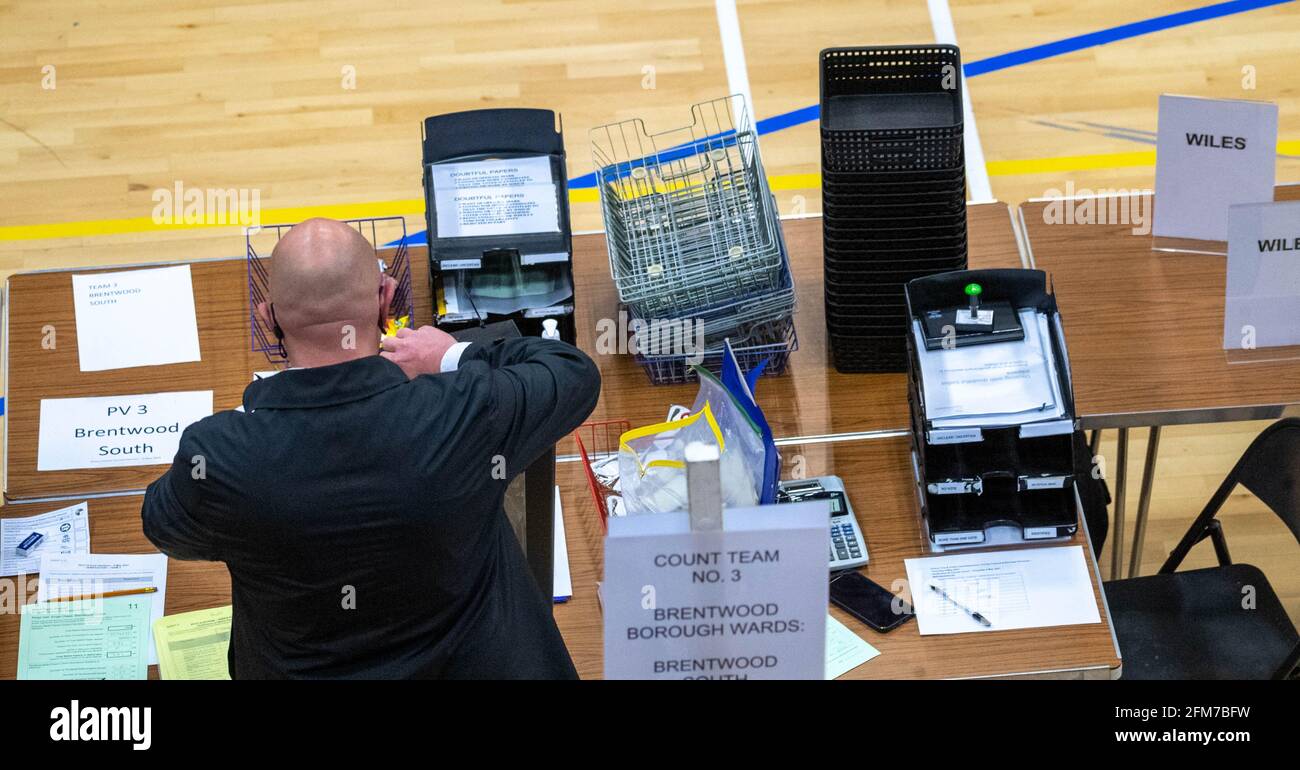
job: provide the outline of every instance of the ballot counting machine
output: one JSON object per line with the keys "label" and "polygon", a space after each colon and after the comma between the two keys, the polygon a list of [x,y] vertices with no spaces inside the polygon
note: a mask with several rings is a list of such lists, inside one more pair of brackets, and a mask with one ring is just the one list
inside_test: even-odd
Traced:
{"label": "ballot counting machine", "polygon": [[562,126],[553,110],[503,108],[464,111],[428,117],[422,122],[422,157],[430,279],[436,303],[437,326],[449,332],[497,321],[512,320],[524,336],[538,336],[552,319],[561,340],[576,342],[573,312],[572,239],[568,201],[567,172]]}
{"label": "ballot counting machine", "polygon": [[1077,428],[1066,344],[1057,303],[1041,270],[1004,269],[955,271],[911,280],[905,291],[911,329],[908,339],[909,383],[914,471],[925,536],[935,550],[966,546],[1062,539],[1072,536],[1078,527],[1079,505],[1075,487],[1074,433]]}
{"label": "ballot counting machine", "polygon": [[[568,203],[567,171],[562,126],[553,110],[503,108],[464,111],[428,117],[422,122],[422,159],[431,290],[435,301],[435,325],[462,340],[485,342],[512,336],[549,336],[576,345],[573,310],[572,239]],[[504,508],[542,592],[550,596],[553,582],[555,494],[555,453],[552,447],[512,480],[505,497]]]}

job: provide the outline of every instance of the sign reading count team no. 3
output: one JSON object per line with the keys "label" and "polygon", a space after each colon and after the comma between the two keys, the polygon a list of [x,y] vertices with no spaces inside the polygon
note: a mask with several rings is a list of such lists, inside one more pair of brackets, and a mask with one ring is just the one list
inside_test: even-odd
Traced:
{"label": "sign reading count team no. 3", "polygon": [[611,518],[605,546],[605,581],[602,587],[606,679],[823,679],[825,675],[825,643],[828,585],[827,568],[829,505],[821,501],[726,510],[723,531],[691,532],[687,513],[650,514]]}
{"label": "sign reading count team no. 3", "polygon": [[167,464],[171,463],[177,451],[181,434],[191,423],[211,415],[213,410],[213,392],[209,390],[86,398],[42,399],[40,407],[37,471],[45,471]]}

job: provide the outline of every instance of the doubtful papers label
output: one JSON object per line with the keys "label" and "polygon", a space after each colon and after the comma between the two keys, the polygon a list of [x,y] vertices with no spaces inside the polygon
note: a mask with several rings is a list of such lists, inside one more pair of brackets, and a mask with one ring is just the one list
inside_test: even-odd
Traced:
{"label": "doubtful papers label", "polygon": [[89,398],[41,399],[37,470],[45,471],[169,464],[178,450],[180,436],[189,425],[213,413],[213,392],[208,390]]}

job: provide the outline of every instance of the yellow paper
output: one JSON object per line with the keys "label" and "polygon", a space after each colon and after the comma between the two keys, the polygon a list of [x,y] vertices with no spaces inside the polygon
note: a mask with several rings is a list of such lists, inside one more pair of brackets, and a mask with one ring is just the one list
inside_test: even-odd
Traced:
{"label": "yellow paper", "polygon": [[154,635],[158,656],[160,675],[163,680],[230,679],[227,657],[231,626],[232,606],[223,607],[165,616],[154,623]]}

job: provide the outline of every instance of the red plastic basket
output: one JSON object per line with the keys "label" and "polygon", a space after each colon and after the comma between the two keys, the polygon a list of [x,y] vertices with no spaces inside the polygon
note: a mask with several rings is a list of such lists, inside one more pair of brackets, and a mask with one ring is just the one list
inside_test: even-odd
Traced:
{"label": "red plastic basket", "polygon": [[585,423],[573,433],[582,461],[592,498],[601,522],[602,530],[607,531],[608,507],[608,499],[615,491],[602,484],[596,476],[592,468],[592,462],[602,460],[617,454],[620,436],[631,428],[628,420],[606,420]]}

